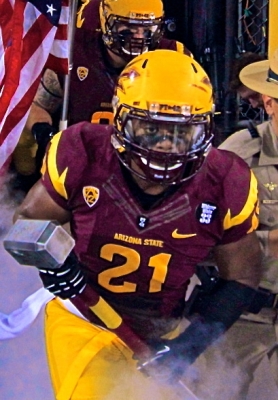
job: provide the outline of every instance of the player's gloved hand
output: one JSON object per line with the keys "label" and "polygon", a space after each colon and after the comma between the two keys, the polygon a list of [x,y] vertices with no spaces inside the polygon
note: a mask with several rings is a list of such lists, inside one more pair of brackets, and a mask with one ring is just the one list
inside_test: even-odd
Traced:
{"label": "player's gloved hand", "polygon": [[56,133],[54,127],[49,124],[50,123],[42,122],[36,122],[32,127],[32,133],[39,147],[46,149],[47,144],[48,144],[51,139],[55,134]]}
{"label": "player's gloved hand", "polygon": [[37,143],[38,147],[36,155],[36,162],[37,170],[39,171],[41,167],[48,143],[57,132],[55,130],[49,123],[43,122],[38,122],[33,125],[32,129],[32,133]]}
{"label": "player's gloved hand", "polygon": [[152,357],[142,362],[138,362],[138,367],[136,368],[142,372],[142,373],[155,379],[161,382],[170,384],[174,384],[180,379],[189,363],[186,359],[179,354],[179,345],[177,346],[176,340],[166,340],[161,342],[153,343],[148,344],[154,349],[154,353]]}
{"label": "player's gloved hand", "polygon": [[55,269],[39,269],[39,274],[45,288],[55,295],[63,299],[67,299],[72,298],[81,293],[85,289],[86,283],[86,279],[84,274],[80,267],[80,264],[74,252],[72,251],[65,261],[63,265],[59,268]]}

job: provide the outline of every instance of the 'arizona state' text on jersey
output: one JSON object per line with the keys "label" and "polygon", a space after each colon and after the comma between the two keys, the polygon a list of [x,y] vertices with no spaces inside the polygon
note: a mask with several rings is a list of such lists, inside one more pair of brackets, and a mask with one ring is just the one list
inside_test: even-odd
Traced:
{"label": "'arizona state' text on jersey", "polygon": [[71,211],[73,216],[71,229],[76,242],[75,251],[87,270],[90,284],[120,313],[141,336],[149,336],[170,328],[162,326],[165,317],[170,321],[181,317],[184,308],[185,294],[188,282],[195,270],[195,265],[204,259],[215,245],[229,243],[238,240],[256,227],[257,223],[256,211],[257,185],[253,174],[240,158],[229,152],[213,149],[209,153],[201,170],[191,179],[182,185],[173,193],[149,210],[143,209],[130,190],[125,180],[115,151],[111,145],[112,126],[95,125],[85,122],[73,126],[53,138],[46,160],[43,183],[53,200],[62,207]]}

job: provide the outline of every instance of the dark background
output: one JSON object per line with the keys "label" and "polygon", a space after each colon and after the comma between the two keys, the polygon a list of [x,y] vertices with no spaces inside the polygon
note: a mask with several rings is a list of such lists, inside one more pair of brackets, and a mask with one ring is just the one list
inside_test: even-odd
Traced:
{"label": "dark background", "polygon": [[[203,67],[210,77],[214,90],[216,110],[215,120],[216,126],[215,144],[217,145],[237,129],[240,118],[239,101],[235,93],[230,93],[229,84],[234,60],[247,51],[264,54],[267,47],[267,19],[263,20],[267,15],[267,7],[263,7],[263,0],[255,0],[251,2],[247,0],[238,1],[234,0],[163,0],[166,18],[175,20],[176,29],[172,32],[166,31],[166,37],[180,41],[193,53],[194,57]],[[255,41],[250,40],[250,35],[243,31],[248,25],[248,32],[255,37]],[[261,30],[261,24],[265,27],[266,37],[262,38]],[[244,35],[239,36],[239,26]],[[263,8],[265,14],[260,14]],[[263,39],[263,46],[260,44]]]}

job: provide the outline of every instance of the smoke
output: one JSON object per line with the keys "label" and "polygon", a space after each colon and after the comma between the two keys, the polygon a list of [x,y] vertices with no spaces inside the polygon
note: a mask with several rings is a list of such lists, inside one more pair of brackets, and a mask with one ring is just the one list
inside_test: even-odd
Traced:
{"label": "smoke", "polygon": [[17,174],[14,172],[8,171],[10,172],[1,173],[1,169],[0,171],[0,189],[1,187],[0,196],[0,205],[8,206],[6,207],[9,208],[14,208],[19,205],[22,201],[25,195],[24,191],[17,187]]}
{"label": "smoke", "polygon": [[0,232],[0,239],[7,233],[9,229],[12,224],[12,219],[14,212],[16,208],[22,201],[25,195],[25,193],[15,188],[14,187],[15,174],[10,172],[2,173],[0,172]]}
{"label": "smoke", "polygon": [[222,352],[217,348],[217,344],[212,346],[203,354],[202,354],[192,366],[188,368],[182,380],[200,400],[241,400],[246,399],[245,394],[243,397],[238,393],[242,393],[242,389],[244,386],[245,379],[244,375],[245,373],[235,361],[230,359],[231,351],[233,350],[227,346],[226,350],[221,345]]}
{"label": "smoke", "polygon": [[150,377],[146,377],[141,373],[131,368],[123,372],[119,378],[118,374],[115,381],[116,383],[114,388],[108,395],[103,398],[103,400],[121,400],[125,399],[140,400],[146,399],[157,400],[196,400],[183,386],[178,383],[171,385],[164,382],[158,381]]}

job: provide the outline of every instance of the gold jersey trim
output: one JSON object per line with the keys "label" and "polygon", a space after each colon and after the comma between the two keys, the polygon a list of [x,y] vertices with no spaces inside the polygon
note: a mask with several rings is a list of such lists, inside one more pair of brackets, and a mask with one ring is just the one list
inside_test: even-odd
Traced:
{"label": "gold jersey trim", "polygon": [[51,144],[48,153],[47,162],[48,172],[53,186],[57,193],[67,200],[68,199],[68,195],[65,186],[65,181],[68,170],[68,166],[61,174],[59,174],[56,160],[57,158],[57,151],[62,132],[60,132],[55,135],[51,141]]}
{"label": "gold jersey trim", "polygon": [[[257,204],[258,198],[257,180],[253,172],[251,171],[250,185],[248,197],[244,206],[240,213],[233,217],[231,217],[231,211],[229,208],[224,220],[224,231],[234,226],[239,225],[245,221],[251,214],[254,209],[255,205]],[[252,220],[252,224],[253,230],[252,228],[247,232],[252,232],[258,225],[258,219],[256,215]]]}
{"label": "gold jersey trim", "polygon": [[180,53],[184,53],[184,45],[180,42],[177,41],[176,44],[176,49],[177,49],[176,51]]}

